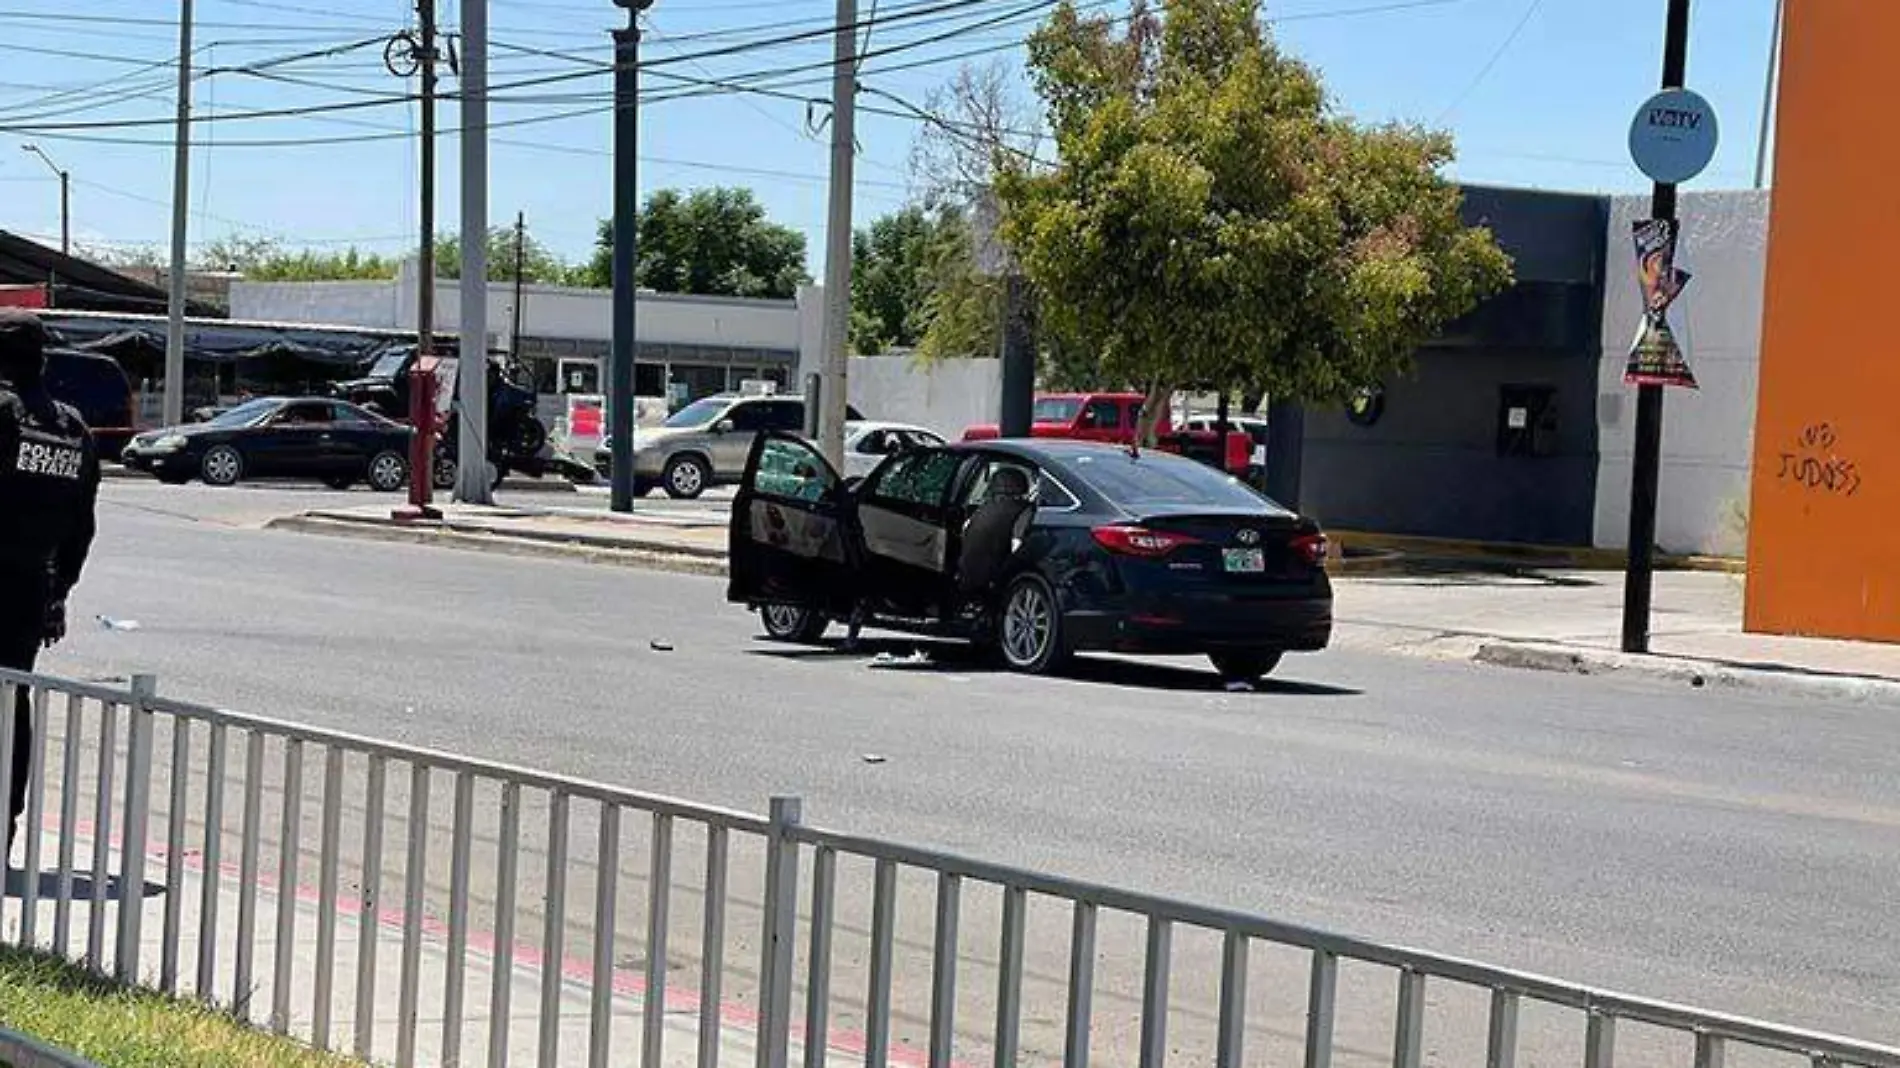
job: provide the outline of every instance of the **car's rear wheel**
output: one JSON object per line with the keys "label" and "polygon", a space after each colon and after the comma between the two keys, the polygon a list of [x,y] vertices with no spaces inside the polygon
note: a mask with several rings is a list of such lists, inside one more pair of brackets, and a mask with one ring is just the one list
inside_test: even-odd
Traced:
{"label": "car's rear wheel", "polygon": [[399,490],[408,482],[409,468],[408,460],[395,450],[386,450],[373,456],[366,470],[366,479],[371,488],[378,492],[394,492]]}
{"label": "car's rear wheel", "polygon": [[1013,670],[1036,675],[1052,673],[1066,664],[1071,652],[1063,628],[1060,610],[1053,588],[1041,575],[1030,573],[1018,577],[1009,587],[999,616],[997,645],[1006,664]]}
{"label": "car's rear wheel", "polygon": [[761,621],[766,635],[776,641],[799,644],[816,644],[822,639],[829,625],[829,620],[808,608],[786,605],[767,605],[760,610]]}
{"label": "car's rear wheel", "polygon": [[1229,650],[1210,654],[1210,660],[1226,682],[1256,682],[1274,672],[1283,658],[1283,652],[1278,650]]}
{"label": "car's rear wheel", "polygon": [[228,445],[217,445],[208,450],[202,459],[200,474],[205,483],[215,486],[231,486],[240,481],[244,473],[244,462],[242,456],[235,447]]}
{"label": "car's rear wheel", "polygon": [[662,477],[663,484],[669,496],[675,499],[688,500],[698,499],[712,483],[712,472],[706,461],[696,456],[675,456],[667,464]]}

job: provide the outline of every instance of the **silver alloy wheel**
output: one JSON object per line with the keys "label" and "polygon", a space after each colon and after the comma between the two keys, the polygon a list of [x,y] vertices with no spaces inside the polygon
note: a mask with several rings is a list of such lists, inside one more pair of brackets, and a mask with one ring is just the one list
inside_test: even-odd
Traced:
{"label": "silver alloy wheel", "polygon": [[372,488],[384,492],[390,492],[400,488],[407,479],[407,462],[395,452],[383,452],[374,457],[369,465],[368,480]]}
{"label": "silver alloy wheel", "polygon": [[1017,667],[1033,667],[1043,659],[1053,636],[1053,614],[1043,586],[1035,582],[1021,582],[1012,591],[1004,613],[1002,640],[1003,650],[1011,665]]}
{"label": "silver alloy wheel", "polygon": [[762,611],[762,621],[768,634],[774,638],[787,639],[797,635],[807,621],[808,610],[790,605],[768,605]]}
{"label": "silver alloy wheel", "polygon": [[677,497],[690,499],[699,495],[704,489],[705,476],[701,464],[697,461],[689,458],[673,462],[667,475],[669,488]]}
{"label": "silver alloy wheel", "polygon": [[236,483],[241,477],[243,465],[241,456],[232,446],[220,445],[212,448],[205,456],[202,463],[202,473],[205,481],[213,485],[226,486]]}

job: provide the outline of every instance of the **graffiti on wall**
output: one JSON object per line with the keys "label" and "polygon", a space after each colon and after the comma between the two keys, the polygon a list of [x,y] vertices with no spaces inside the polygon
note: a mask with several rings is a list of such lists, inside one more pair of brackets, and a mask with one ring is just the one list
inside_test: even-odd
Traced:
{"label": "graffiti on wall", "polygon": [[1793,483],[1808,492],[1830,494],[1851,498],[1857,495],[1862,485],[1862,477],[1855,462],[1838,455],[1839,435],[1830,423],[1820,422],[1804,427],[1792,450],[1780,452],[1779,481]]}

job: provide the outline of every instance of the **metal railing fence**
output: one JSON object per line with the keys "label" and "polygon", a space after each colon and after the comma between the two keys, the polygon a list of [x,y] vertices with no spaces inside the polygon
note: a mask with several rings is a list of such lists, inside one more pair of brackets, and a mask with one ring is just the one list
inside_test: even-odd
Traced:
{"label": "metal railing fence", "polygon": [[[0,912],[4,940],[77,958],[96,971],[220,1005],[275,1031],[396,1064],[717,1066],[745,1055],[759,1068],[822,1068],[849,1058],[870,1068],[1120,1064],[1149,1068],[1208,1059],[1221,1068],[1286,1059],[1305,1065],[1483,1063],[1489,1068],[1577,1059],[1587,1068],[1655,1062],[1713,1068],[1753,1055],[1824,1067],[1900,1068],[1900,1049],[1614,992],[1501,967],[807,825],[797,799],[775,798],[764,816],[164,698],[148,676],[120,688],[0,671],[0,720],[13,717],[15,688],[28,687],[33,733],[21,894]],[[0,723],[0,797],[9,786],[13,725]],[[1256,984],[1268,956],[1291,968],[1267,990]],[[1175,1028],[1206,1027],[1206,1055]],[[868,875],[868,895],[844,893],[859,868]],[[1107,973],[1126,963],[1126,990]]]}

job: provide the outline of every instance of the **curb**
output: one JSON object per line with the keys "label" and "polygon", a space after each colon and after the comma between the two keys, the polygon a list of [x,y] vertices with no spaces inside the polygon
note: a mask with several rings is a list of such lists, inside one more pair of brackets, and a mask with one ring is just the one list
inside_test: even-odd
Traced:
{"label": "curb", "polygon": [[264,525],[267,530],[483,552],[511,556],[644,569],[696,575],[723,577],[727,572],[723,553],[656,542],[638,542],[578,537],[521,537],[480,530],[435,524],[397,525],[307,515],[278,518]]}
{"label": "curb", "polygon": [[1900,681],[1881,677],[1838,674],[1769,666],[1754,666],[1691,658],[1633,654],[1546,643],[1495,641],[1482,644],[1473,658],[1478,662],[1499,667],[1588,676],[1622,676],[1674,683],[1692,688],[1714,688],[1863,703],[1900,705]]}
{"label": "curb", "polygon": [[[1488,565],[1608,571],[1620,571],[1627,566],[1627,553],[1621,550],[1492,542],[1341,530],[1328,532],[1341,546],[1402,554],[1423,563]],[[1657,554],[1655,564],[1660,569],[1742,574],[1747,570],[1745,559],[1694,555]]]}

